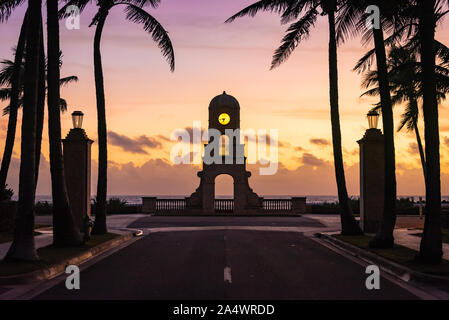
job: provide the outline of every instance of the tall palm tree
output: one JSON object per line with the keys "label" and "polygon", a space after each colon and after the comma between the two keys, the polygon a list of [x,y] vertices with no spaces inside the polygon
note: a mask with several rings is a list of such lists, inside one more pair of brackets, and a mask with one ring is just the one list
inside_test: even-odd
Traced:
{"label": "tall palm tree", "polygon": [[281,14],[281,20],[284,24],[294,20],[297,20],[287,29],[287,33],[282,40],[282,44],[276,51],[273,58],[271,68],[277,67],[287,59],[300,42],[307,38],[311,29],[315,24],[317,18],[320,14],[320,8],[322,14],[328,16],[329,32],[329,71],[330,93],[330,107],[333,147],[334,163],[340,208],[340,213],[342,229],[342,234],[353,235],[362,233],[352,213],[347,192],[342,152],[338,97],[338,80],[337,47],[335,16],[339,4],[339,0],[299,0],[295,1],[287,0],[282,1],[278,0],[261,0],[251,5],[232,16],[226,22],[231,22],[240,17],[247,16],[253,16],[260,11],[267,11]]}
{"label": "tall palm tree", "polygon": [[68,246],[83,244],[83,239],[78,228],[76,227],[69,202],[65,180],[61,136],[60,109],[60,52],[59,28],[58,7],[58,0],[47,0],[47,20],[48,64],[48,126],[50,146],[50,165],[52,185],[53,220],[54,242],[55,246]]}
{"label": "tall palm tree", "polygon": [[[7,176],[13,151],[16,129],[19,94],[21,78],[20,77],[20,68],[24,55],[24,51],[26,39],[26,35],[28,16],[28,11],[26,11],[22,25],[15,53],[15,58],[13,71],[11,75],[10,113],[8,123],[7,133],[3,155],[0,170],[0,191],[4,189],[6,185]],[[5,1],[0,7],[0,20],[5,20],[10,13],[11,9],[7,4],[11,1]]]}
{"label": "tall palm tree", "polygon": [[[395,154],[393,113],[392,109],[393,105],[389,88],[388,72],[385,45],[398,40],[398,35],[384,38],[384,32],[405,30],[404,26],[408,20],[403,18],[403,12],[408,8],[409,0],[394,0],[396,1],[382,0],[369,1],[361,0],[345,0],[343,3],[337,29],[339,40],[342,40],[349,35],[353,36],[363,33],[363,38],[366,42],[373,39],[375,47],[361,60],[371,62],[373,55],[375,56],[377,71],[384,138],[385,185],[384,190],[384,206],[382,220],[379,230],[374,238],[370,242],[370,247],[381,248],[388,248],[393,246],[394,242],[393,232],[396,220],[395,206],[397,194],[396,189]],[[370,29],[366,28],[366,22],[369,16],[365,11],[369,5],[375,5],[380,9],[379,28],[374,26]]]}
{"label": "tall palm tree", "polygon": [[[398,130],[399,131],[405,127],[410,131],[414,131],[416,138],[422,166],[424,179],[426,176],[426,168],[424,150],[421,139],[418,126],[419,116],[419,110],[418,103],[422,96],[422,79],[421,64],[417,60],[417,55],[411,47],[409,45],[401,47],[393,46],[389,53],[388,64],[388,76],[390,84],[390,90],[393,94],[392,98],[393,106],[406,102],[405,111],[402,115],[402,118]],[[438,93],[437,91],[438,100],[445,99],[445,94],[449,92],[449,70],[441,63],[436,70],[437,75]],[[366,95],[371,96],[379,95],[378,79],[376,71],[372,70],[366,73],[363,80],[363,87],[370,89],[363,93],[362,96]],[[380,105],[376,105],[375,109],[380,109]]]}
{"label": "tall palm tree", "polygon": [[16,219],[13,242],[7,253],[5,260],[23,260],[28,261],[37,259],[34,240],[34,212],[35,190],[35,164],[36,142],[36,117],[38,101],[39,72],[40,54],[40,36],[42,20],[41,11],[41,0],[28,0],[29,21],[26,30],[26,56],[25,71],[24,100],[24,107],[22,124],[21,157],[19,180],[19,201],[18,214]]}
{"label": "tall palm tree", "polygon": [[[96,91],[98,126],[98,141],[99,145],[98,174],[97,193],[96,197],[97,203],[94,228],[92,232],[98,234],[107,233],[106,218],[107,175],[107,133],[105,108],[106,104],[104,90],[103,73],[100,44],[105,23],[111,9],[120,6],[125,6],[124,10],[126,14],[126,19],[132,22],[143,25],[143,29],[151,35],[153,39],[158,45],[163,55],[169,62],[172,73],[175,67],[175,62],[173,46],[167,32],[163,27],[153,16],[142,8],[147,5],[155,9],[161,0],[97,0],[98,11],[89,26],[96,26],[94,41],[94,67]],[[91,1],[87,0],[71,0],[60,10],[61,16],[64,16],[66,7],[72,5],[76,5],[82,10]]]}
{"label": "tall palm tree", "polygon": [[[0,101],[10,101],[10,104],[3,109],[3,115],[8,115],[8,128],[3,159],[11,159],[15,137],[17,118],[17,110],[23,106],[23,88],[24,90],[23,76],[25,68],[25,63],[23,59],[18,68],[19,74],[18,95],[15,103],[16,107],[12,109],[13,100],[12,96],[13,88],[13,81],[15,70],[16,63],[10,60],[4,60],[0,62],[3,66],[0,70],[0,86],[5,87],[0,89]],[[45,84],[45,69],[44,72],[44,78],[42,78],[42,73],[40,69],[39,107],[38,118],[38,123],[36,143],[36,168],[39,168],[40,152],[40,146],[42,137],[43,121],[43,107],[45,104],[45,95],[46,91]],[[60,79],[60,86],[79,80],[76,76],[71,76]],[[63,113],[67,108],[67,103],[64,99],[60,99],[60,108]],[[5,168],[6,175],[9,168],[5,161]],[[36,170],[36,184],[38,177],[38,170]],[[40,42],[44,42],[42,38]],[[41,54],[43,54],[43,50],[41,50]],[[44,63],[46,61],[40,60]]]}
{"label": "tall palm tree", "polygon": [[419,35],[421,44],[420,51],[422,67],[423,81],[423,110],[425,129],[426,169],[427,173],[426,186],[426,212],[424,229],[420,247],[420,252],[417,257],[420,261],[428,263],[440,263],[442,258],[441,214],[441,193],[440,170],[439,133],[438,113],[437,90],[437,85],[435,69],[436,61],[436,49],[434,45],[436,21],[436,12],[441,10],[442,4],[449,5],[448,1],[425,0],[417,3],[419,23]]}

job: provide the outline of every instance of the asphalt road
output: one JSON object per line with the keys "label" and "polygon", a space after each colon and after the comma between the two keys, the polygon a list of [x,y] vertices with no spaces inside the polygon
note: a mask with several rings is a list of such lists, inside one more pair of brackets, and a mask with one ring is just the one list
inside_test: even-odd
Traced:
{"label": "asphalt road", "polygon": [[221,299],[415,299],[413,295],[404,289],[382,277],[380,290],[366,290],[365,285],[365,269],[358,264],[332,251],[311,239],[299,233],[238,230],[209,230],[205,231],[167,232],[153,233],[102,260],[81,272],[81,290],[67,290],[63,282],[38,295],[36,299]]}

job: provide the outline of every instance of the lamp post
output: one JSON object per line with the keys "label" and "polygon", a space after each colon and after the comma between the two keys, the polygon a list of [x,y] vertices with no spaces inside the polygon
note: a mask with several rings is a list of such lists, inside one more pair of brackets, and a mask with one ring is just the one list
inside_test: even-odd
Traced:
{"label": "lamp post", "polygon": [[360,147],[360,226],[365,233],[376,233],[380,225],[382,218],[384,199],[384,137],[381,131],[378,127],[379,113],[373,110],[367,113],[368,127],[362,139],[357,141]]}
{"label": "lamp post", "polygon": [[72,118],[73,128],[76,129],[82,129],[83,118],[84,116],[83,112],[79,111],[76,111],[72,113]]}
{"label": "lamp post", "polygon": [[82,111],[76,111],[72,113],[72,119],[73,127],[63,141],[63,150],[64,166],[68,195],[74,219],[81,232],[84,233],[85,240],[88,240],[90,236],[91,196],[91,191],[90,187],[91,181],[91,146],[93,141],[88,138],[85,131],[82,127],[84,115]]}
{"label": "lamp post", "polygon": [[377,111],[373,110],[372,109],[369,113],[368,111],[367,117],[368,121],[369,129],[377,129],[378,126],[379,114]]}

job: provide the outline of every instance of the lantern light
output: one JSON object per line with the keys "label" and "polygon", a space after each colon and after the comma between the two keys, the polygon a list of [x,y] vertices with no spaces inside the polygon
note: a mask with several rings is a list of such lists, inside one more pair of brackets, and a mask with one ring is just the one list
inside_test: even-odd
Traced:
{"label": "lantern light", "polygon": [[80,129],[82,128],[83,118],[84,115],[83,112],[79,111],[76,111],[72,113],[72,117],[73,127],[76,129]]}
{"label": "lantern light", "polygon": [[377,111],[373,110],[371,110],[367,115],[368,122],[369,128],[370,129],[377,129],[378,126],[379,114]]}

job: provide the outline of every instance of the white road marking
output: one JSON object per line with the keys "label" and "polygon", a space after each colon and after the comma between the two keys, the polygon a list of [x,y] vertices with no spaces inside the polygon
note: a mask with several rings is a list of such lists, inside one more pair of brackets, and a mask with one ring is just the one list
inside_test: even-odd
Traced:
{"label": "white road marking", "polygon": [[232,281],[231,268],[227,266],[227,267],[224,268],[224,282],[232,283]]}

